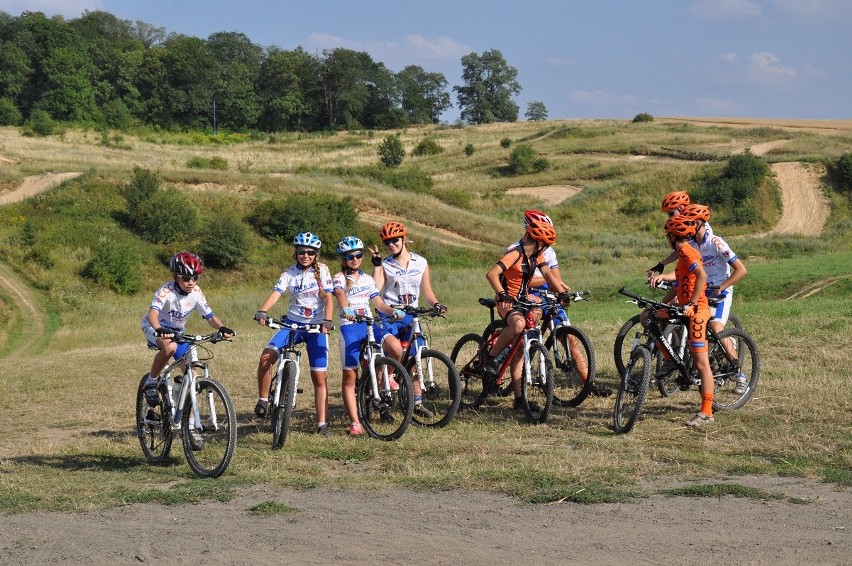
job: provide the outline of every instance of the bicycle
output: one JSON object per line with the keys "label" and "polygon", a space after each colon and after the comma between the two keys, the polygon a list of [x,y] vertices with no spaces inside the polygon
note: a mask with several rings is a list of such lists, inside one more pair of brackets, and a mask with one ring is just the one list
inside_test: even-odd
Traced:
{"label": "bicycle", "polygon": [[[683,325],[689,322],[683,316],[683,307],[664,303],[642,297],[620,288],[618,292],[633,299],[640,308],[648,309],[649,322],[643,332],[637,332],[630,358],[621,376],[615,404],[614,417],[614,428],[617,433],[625,433],[630,431],[639,417],[646,398],[651,376],[651,363],[655,350],[662,348],[669,363],[674,365],[678,374],[676,382],[680,390],[687,390],[693,385],[700,386],[701,379],[693,365],[693,359],[684,339],[676,346],[665,330],[668,325]],[[713,411],[736,409],[742,407],[752,396],[757,386],[760,372],[760,360],[755,342],[745,331],[733,328],[717,333],[708,324],[707,331],[708,355],[715,385]],[[742,393],[736,393],[737,378],[746,377],[746,387]],[[723,342],[728,340],[733,342],[737,353],[736,358],[726,349]]]}
{"label": "bicycle", "polygon": [[[201,345],[208,342],[212,344],[227,340],[218,332],[207,335],[194,335],[175,332],[172,341],[189,344],[187,352],[165,368],[157,380],[156,391],[160,403],[150,407],[144,396],[146,376],[140,381],[136,398],[136,413],[137,433],[141,447],[147,461],[152,464],[161,464],[168,458],[173,440],[173,431],[180,430],[185,455],[191,470],[199,476],[214,478],[224,473],[233,456],[237,439],[237,425],[234,407],[229,395],[221,383],[210,377],[208,363],[213,354]],[[198,348],[202,348],[210,355],[203,360],[199,357]],[[173,378],[176,368],[180,373]],[[202,374],[197,378],[195,369]]]}
{"label": "bicycle", "polygon": [[[566,311],[564,320],[560,306],[567,308],[573,302],[588,300],[589,291],[578,291],[566,293],[561,301],[559,296],[551,291],[544,290],[541,294],[542,302],[542,318],[539,326],[545,347],[552,356],[554,365],[554,401],[563,407],[575,407],[581,404],[591,392],[596,370],[596,357],[590,338],[581,330],[571,324]],[[496,316],[492,308],[490,323],[483,334],[483,339],[487,340],[494,330],[505,328],[506,322]],[[500,396],[508,396],[512,391],[511,382],[499,390]],[[578,347],[579,357],[575,356],[570,346],[571,342]]]}
{"label": "bicycle", "polygon": [[[636,314],[627,320],[618,331],[614,342],[613,353],[616,370],[619,376],[624,372],[626,362],[636,343],[626,340],[627,336],[635,336],[640,320],[640,314]],[[726,324],[726,328],[744,329],[739,317],[735,313],[730,313]],[[664,361],[658,352],[653,361],[657,373],[664,368]],[[661,394],[667,397],[674,393],[677,389],[663,386],[658,382],[657,384]],[[662,281],[656,287],[662,291],[667,291],[671,289],[671,283],[667,281]],[[711,308],[717,305],[720,298],[708,298],[708,302]],[[635,304],[635,300],[627,301]],[[672,328],[667,330],[671,332]]]}
{"label": "bicycle", "polygon": [[413,418],[415,424],[430,427],[441,428],[449,424],[458,412],[461,400],[460,391],[460,377],[455,365],[447,355],[430,347],[428,337],[424,332],[419,318],[425,316],[431,318],[442,316],[440,312],[433,307],[418,307],[410,305],[390,305],[394,308],[398,309],[413,317],[410,325],[411,331],[408,341],[403,343],[402,363],[411,376],[419,382],[423,406],[434,416],[428,417],[415,412]]}
{"label": "bicycle", "polygon": [[[542,307],[539,303],[518,299],[515,306],[524,314],[526,322],[525,329],[513,341],[508,350],[503,352],[497,359],[499,366],[497,385],[499,392],[503,377],[515,357],[519,355],[523,356],[522,390],[521,403],[527,422],[534,424],[545,423],[554,398],[554,380],[553,363],[545,347],[541,341],[541,331],[535,323],[531,311]],[[461,380],[461,408],[470,409],[478,408],[485,400],[489,393],[483,382],[483,353],[489,351],[497,339],[502,329],[495,328],[487,339],[476,333],[470,333],[461,337],[454,347],[451,356],[458,369]],[[496,304],[495,299],[480,298],[479,303],[491,310],[492,323]]]}
{"label": "bicycle", "polygon": [[[367,324],[367,334],[360,349],[361,372],[356,381],[355,393],[358,417],[364,428],[371,437],[385,441],[396,440],[404,434],[412,421],[414,405],[414,396],[411,376],[399,361],[385,355],[381,343],[376,340],[374,331],[375,319],[369,315],[354,314],[351,318],[354,322],[363,322]],[[392,378],[396,381],[397,389],[392,388]]]}
{"label": "bicycle", "polygon": [[289,329],[287,344],[278,349],[278,360],[275,373],[270,385],[268,415],[271,421],[272,437],[272,449],[279,449],[283,447],[289,432],[293,409],[295,408],[298,394],[302,392],[299,387],[300,371],[300,364],[302,353],[296,342],[298,332],[319,333],[323,332],[323,325],[289,322],[284,318],[277,320],[268,318],[266,326],[274,330],[285,328]]}

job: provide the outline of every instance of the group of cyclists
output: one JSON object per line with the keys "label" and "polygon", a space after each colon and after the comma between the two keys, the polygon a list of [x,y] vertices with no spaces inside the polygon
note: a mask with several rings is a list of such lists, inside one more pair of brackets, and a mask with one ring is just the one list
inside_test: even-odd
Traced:
{"label": "group of cyclists", "polygon": [[[409,233],[403,224],[393,220],[382,227],[379,236],[388,253],[382,254],[377,246],[368,248],[354,235],[343,237],[335,247],[341,263],[335,275],[319,258],[322,242],[313,232],[298,233],[293,240],[293,264],[281,273],[272,291],[253,316],[259,325],[267,325],[268,313],[284,294],[290,294],[286,322],[321,325],[321,332],[308,333],[283,327],[266,344],[257,367],[258,398],[253,412],[260,418],[267,417],[272,369],[291,332],[297,332],[296,343],[305,343],[314,390],[317,433],[329,437],[327,380],[329,351],[328,333],[334,326],[332,316],[337,303],[342,371],[342,397],[352,437],[364,434],[356,408],[355,385],[361,344],[367,333],[366,323],[352,320],[357,316],[369,315],[375,306],[379,322],[373,329],[387,356],[400,360],[410,338],[412,317],[396,307],[417,306],[421,298],[442,315],[447,310],[433,292],[427,259],[409,249]],[[690,427],[712,423],[713,380],[706,354],[705,324],[724,326],[730,309],[733,285],[746,274],[745,267],[724,241],[713,233],[709,223],[710,211],[706,206],[691,203],[686,192],[672,192],[664,198],[662,208],[670,216],[664,231],[675,252],[647,272],[651,288],[666,280],[676,284],[665,300],[686,305],[691,327],[690,345],[702,380],[702,409],[687,423]],[[527,313],[515,307],[517,300],[540,303],[540,295],[545,288],[566,302],[571,289],[563,279],[552,247],[558,237],[552,219],[540,210],[527,210],[524,214],[524,235],[507,247],[505,253],[488,271],[485,278],[495,293],[497,308],[506,325],[483,361],[483,384],[486,389],[497,388],[498,355],[524,330],[527,316],[541,318],[540,308]],[[169,260],[173,279],[160,286],[141,324],[149,347],[157,351],[145,383],[145,400],[152,405],[159,403],[155,380],[172,355],[178,359],[186,346],[170,341],[175,333],[184,331],[187,318],[195,310],[227,339],[235,334],[213,312],[197,283],[204,269],[200,258],[190,251],[180,251]],[[510,367],[516,410],[521,408],[522,357],[516,358]],[[430,419],[430,410],[422,402],[419,380],[413,380],[414,414]],[[726,297],[711,315],[704,292]],[[611,395],[611,389],[593,382],[590,393],[600,396]],[[362,269],[365,253],[369,253],[373,267],[371,275]],[[674,272],[663,274],[664,266],[677,258],[678,263]],[[568,349],[580,348],[569,339]]]}

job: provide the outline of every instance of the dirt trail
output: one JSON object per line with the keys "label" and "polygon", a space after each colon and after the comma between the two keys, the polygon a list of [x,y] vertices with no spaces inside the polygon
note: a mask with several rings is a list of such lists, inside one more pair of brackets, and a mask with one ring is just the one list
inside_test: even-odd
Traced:
{"label": "dirt trail", "polygon": [[[22,323],[21,330],[23,337],[17,342],[24,347],[37,343],[45,332],[46,328],[45,316],[38,306],[37,301],[31,290],[8,266],[0,264],[0,285],[11,298],[13,302],[12,306],[20,311]],[[16,351],[11,351],[8,355],[15,355]]]}
{"label": "dirt trail", "polygon": [[77,172],[66,172],[64,173],[47,173],[40,175],[28,177],[14,190],[0,195],[0,205],[4,205],[24,200],[29,197],[61,183],[67,180],[75,178],[83,173]]}
{"label": "dirt trail", "polygon": [[829,216],[830,210],[828,203],[820,187],[820,173],[815,167],[809,167],[797,162],[786,162],[771,165],[771,169],[781,187],[783,208],[782,217],[770,234],[799,234],[809,236],[818,236]]}

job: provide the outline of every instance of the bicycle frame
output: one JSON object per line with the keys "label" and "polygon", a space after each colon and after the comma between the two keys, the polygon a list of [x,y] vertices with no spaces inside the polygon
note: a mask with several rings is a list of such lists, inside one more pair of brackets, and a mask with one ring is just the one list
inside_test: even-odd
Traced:
{"label": "bicycle frame", "polygon": [[[531,310],[538,308],[542,308],[542,304],[518,300],[516,304],[521,310],[525,320],[525,330],[514,338],[504,359],[499,368],[498,375],[498,385],[502,385],[502,378],[521,348],[523,352],[524,370],[523,378],[527,384],[532,384],[532,374],[530,364],[530,353],[531,345],[535,342],[542,342],[542,330],[537,324],[532,323],[528,315]],[[489,339],[483,342],[483,351],[492,347],[502,329],[498,330]],[[479,298],[479,302],[484,306],[491,308],[492,318],[496,304],[496,300]],[[540,371],[544,374],[544,361],[542,357]]]}
{"label": "bicycle frame", "polygon": [[288,336],[288,343],[283,347],[278,349],[278,363],[275,375],[273,379],[273,399],[269,399],[273,406],[279,406],[285,366],[290,363],[294,364],[294,389],[295,393],[292,400],[292,405],[295,409],[297,395],[299,391],[300,366],[302,352],[296,342],[297,332],[320,333],[322,329],[322,324],[309,324],[293,322],[287,322],[283,320],[268,320],[267,325],[270,329],[278,330],[284,328],[291,330]]}
{"label": "bicycle frame", "polygon": [[434,308],[420,307],[415,307],[408,305],[392,305],[392,308],[402,310],[407,314],[412,315],[411,330],[411,335],[407,345],[403,350],[401,363],[406,367],[408,361],[412,356],[412,348],[414,348],[413,356],[417,370],[417,377],[421,390],[425,390],[429,384],[434,384],[434,378],[431,364],[427,364],[427,371],[423,372],[422,351],[429,348],[428,337],[423,333],[420,320],[420,316],[427,314],[431,316],[440,316]]}
{"label": "bicycle frame", "polygon": [[[209,369],[206,363],[199,361],[197,349],[198,343],[209,340],[216,335],[203,336],[176,334],[173,340],[178,343],[186,342],[190,344],[186,353],[179,359],[168,365],[161,374],[166,386],[167,394],[166,401],[168,405],[170,423],[173,430],[180,430],[183,411],[188,395],[190,398],[196,427],[201,428],[201,424],[198,418],[198,401],[194,384],[198,378],[192,370],[196,368],[202,371],[201,379],[209,378]],[[176,368],[181,368],[182,378],[176,402],[174,395],[174,382],[171,375]],[[216,418],[215,410],[211,402],[210,408],[213,419],[213,426],[218,429],[218,422]]]}

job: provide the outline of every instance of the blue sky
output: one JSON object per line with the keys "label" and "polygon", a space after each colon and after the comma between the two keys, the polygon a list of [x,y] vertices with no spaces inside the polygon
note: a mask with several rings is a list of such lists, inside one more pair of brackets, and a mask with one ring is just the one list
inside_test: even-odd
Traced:
{"label": "blue sky", "polygon": [[[395,72],[410,64],[445,75],[450,87],[461,84],[461,57],[497,48],[517,71],[522,91],[515,99],[523,115],[529,101],[542,101],[551,118],[631,118],[640,112],[663,116],[852,119],[852,0],[527,0],[523,2],[449,0],[327,0],[323,2],[274,0],[0,0],[0,10],[16,16],[27,10],[74,19],[87,10],[104,10],[122,19],[140,20],[176,33],[205,38],[218,31],[239,31],[257,44],[291,49],[300,46],[313,53],[338,46],[366,52]],[[450,123],[459,116],[455,107],[441,117]]]}

